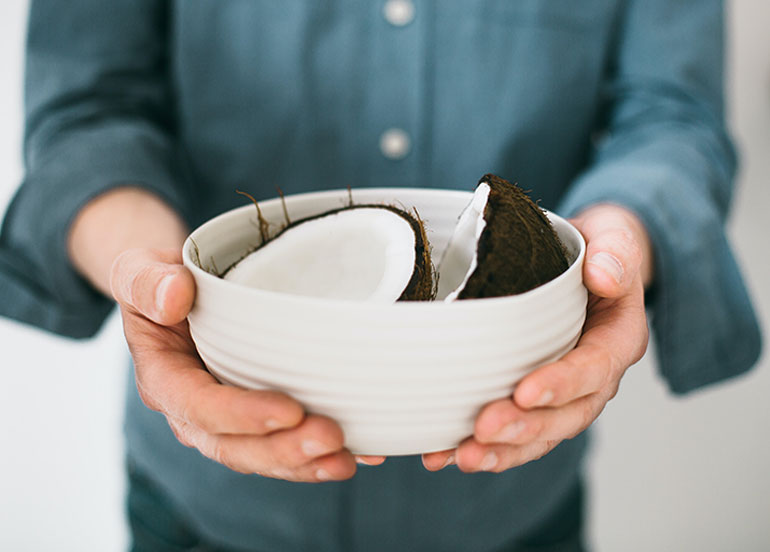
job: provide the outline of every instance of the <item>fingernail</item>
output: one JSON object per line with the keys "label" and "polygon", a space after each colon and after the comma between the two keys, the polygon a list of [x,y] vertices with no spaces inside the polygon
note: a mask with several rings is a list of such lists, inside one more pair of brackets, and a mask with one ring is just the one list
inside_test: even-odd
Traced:
{"label": "fingernail", "polygon": [[166,276],[161,280],[156,289],[155,298],[155,306],[156,312],[158,316],[162,316],[164,314],[164,310],[165,296],[170,285],[175,275],[171,274]]}
{"label": "fingernail", "polygon": [[495,439],[505,442],[513,441],[521,434],[525,427],[525,423],[519,419],[518,421],[512,422],[503,427],[495,436]]}
{"label": "fingernail", "polygon": [[455,455],[451,454],[446,460],[440,469],[444,469],[450,465],[454,464],[455,460]]}
{"label": "fingernail", "polygon": [[481,471],[490,471],[495,468],[498,462],[498,458],[495,452],[488,452],[484,457],[481,463],[480,468]]}
{"label": "fingernail", "polygon": [[328,452],[330,452],[329,447],[318,441],[309,439],[302,441],[301,446],[302,451],[306,456],[311,457],[315,457],[320,456]]}
{"label": "fingernail", "polygon": [[554,399],[554,394],[552,390],[546,389],[540,396],[534,404],[535,407],[541,407],[549,405]]}
{"label": "fingernail", "polygon": [[373,464],[370,464],[367,460],[360,456],[355,456],[355,462],[361,465],[371,466]]}
{"label": "fingernail", "polygon": [[597,266],[608,274],[618,283],[620,283],[622,279],[624,271],[622,265],[618,259],[612,255],[606,252],[599,252],[591,257],[591,258],[588,262]]}
{"label": "fingernail", "polygon": [[316,472],[316,478],[320,481],[328,481],[332,479],[331,475],[325,469],[321,468],[319,468]]}

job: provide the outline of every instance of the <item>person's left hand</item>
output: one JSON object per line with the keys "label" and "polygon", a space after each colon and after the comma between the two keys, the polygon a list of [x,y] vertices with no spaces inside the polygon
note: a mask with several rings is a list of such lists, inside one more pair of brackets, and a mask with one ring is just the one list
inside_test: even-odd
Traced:
{"label": "person's left hand", "polygon": [[641,359],[649,342],[644,305],[644,288],[652,278],[651,246],[644,227],[636,216],[624,208],[612,205],[598,205],[588,209],[571,221],[583,234],[588,245],[583,275],[589,294],[587,316],[582,335],[575,349],[556,362],[538,368],[518,383],[512,396],[486,405],[477,417],[473,435],[462,442],[456,449],[422,455],[427,470],[436,471],[454,463],[464,472],[486,471],[500,472],[542,457],[564,440],[574,437],[590,426],[618,390],[621,379],[627,368]]}

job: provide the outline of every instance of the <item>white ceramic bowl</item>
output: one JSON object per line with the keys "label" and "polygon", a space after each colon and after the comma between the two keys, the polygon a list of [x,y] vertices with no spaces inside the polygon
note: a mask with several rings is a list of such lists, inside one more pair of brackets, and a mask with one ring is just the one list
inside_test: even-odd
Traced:
{"label": "white ceramic bowl", "polygon": [[[587,294],[581,280],[585,245],[578,231],[559,216],[548,214],[570,255],[571,267],[557,278],[526,293],[509,297],[453,302],[398,303],[387,305],[301,297],[254,289],[220,279],[197,266],[193,259],[221,270],[238,260],[246,249],[260,242],[255,207],[250,204],[215,217],[194,231],[184,245],[184,264],[191,270],[197,285],[196,303],[189,316],[190,330],[200,355],[213,375],[224,383],[251,388],[270,388],[285,391],[303,404],[309,412],[324,414],[340,422],[348,447],[354,454],[403,455],[450,449],[472,433],[474,418],[485,403],[510,395],[516,382],[538,366],[560,357],[576,345],[585,317]],[[434,261],[438,262],[460,214],[471,198],[470,192],[423,189],[354,189],[353,198],[356,203],[390,203],[416,208],[426,224]],[[286,196],[286,205],[292,221],[347,204],[347,190]],[[278,199],[259,203],[265,218],[279,226],[285,219]]]}

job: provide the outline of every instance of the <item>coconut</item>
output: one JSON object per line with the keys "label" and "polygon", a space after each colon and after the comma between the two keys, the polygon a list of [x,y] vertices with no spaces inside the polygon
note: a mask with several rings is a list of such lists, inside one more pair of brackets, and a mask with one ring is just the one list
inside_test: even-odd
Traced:
{"label": "coconut", "polygon": [[272,238],[265,233],[267,225],[259,213],[262,244],[226,271],[223,278],[232,282],[265,290],[303,296],[373,302],[393,302],[399,300],[430,300],[435,296],[434,273],[423,224],[418,215],[393,206],[383,205],[350,205],[293,222],[287,221],[287,226]]}
{"label": "coconut", "polygon": [[462,213],[438,268],[439,277],[437,299],[449,300],[494,297],[523,293],[553,279],[569,267],[564,248],[545,213],[519,187],[488,173],[480,181],[470,203]]}

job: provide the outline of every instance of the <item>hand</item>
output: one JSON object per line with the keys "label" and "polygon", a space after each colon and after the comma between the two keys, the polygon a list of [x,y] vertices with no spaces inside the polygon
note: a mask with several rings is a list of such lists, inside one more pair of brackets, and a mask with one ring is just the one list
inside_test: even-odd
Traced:
{"label": "hand", "polygon": [[[286,395],[272,391],[246,390],[219,384],[204,368],[189,334],[186,317],[193,303],[195,289],[193,277],[181,264],[181,254],[176,250],[131,249],[120,254],[112,266],[109,286],[120,306],[126,338],[135,364],[136,381],[140,396],[148,407],[164,414],[178,440],[187,446],[196,448],[206,456],[238,472],[253,473],[294,481],[311,482],[348,479],[357,471],[354,458],[343,446],[343,433],[336,423],[325,417],[305,414],[301,405]],[[379,458],[360,458],[362,463],[377,464],[385,459]]]}
{"label": "hand", "polygon": [[629,210],[613,205],[598,205],[588,209],[571,222],[581,231],[587,241],[587,254],[583,272],[584,282],[589,292],[587,316],[582,335],[575,349],[556,362],[538,368],[519,382],[512,396],[486,405],[476,419],[473,435],[462,442],[457,449],[423,455],[423,463],[428,470],[436,471],[454,462],[464,472],[487,471],[500,472],[544,456],[563,440],[574,437],[590,426],[617,392],[622,377],[628,367],[640,360],[646,350],[648,335],[644,305],[644,287],[652,278],[651,249],[648,237],[641,223]]}

